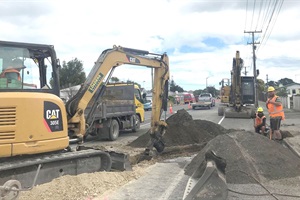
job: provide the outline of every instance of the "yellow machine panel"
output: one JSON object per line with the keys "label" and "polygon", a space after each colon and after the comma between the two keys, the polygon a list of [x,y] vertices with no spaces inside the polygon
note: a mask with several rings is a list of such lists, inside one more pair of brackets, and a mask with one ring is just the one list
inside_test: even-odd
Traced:
{"label": "yellow machine panel", "polygon": [[[6,92],[1,94],[0,103],[0,150],[1,154],[9,156],[13,155],[28,154],[33,154],[61,150],[69,145],[69,140],[67,132],[67,121],[61,116],[66,116],[66,112],[62,100],[55,95],[44,93],[21,93],[16,97],[15,93]],[[48,145],[52,143],[56,145]]]}

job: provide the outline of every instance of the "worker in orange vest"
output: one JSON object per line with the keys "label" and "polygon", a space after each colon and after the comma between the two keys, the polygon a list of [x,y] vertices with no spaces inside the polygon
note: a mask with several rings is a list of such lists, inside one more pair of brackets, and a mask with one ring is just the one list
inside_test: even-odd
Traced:
{"label": "worker in orange vest", "polygon": [[255,131],[256,133],[260,133],[264,135],[265,135],[266,129],[266,117],[263,112],[263,108],[261,107],[260,106],[257,110],[257,111],[255,119],[254,128],[255,126]]}
{"label": "worker in orange vest", "polygon": [[9,67],[6,68],[1,72],[0,77],[3,78],[15,79],[16,80],[21,81],[21,78],[20,73],[21,69],[27,68],[24,65],[22,60],[18,59],[14,59]]}
{"label": "worker in orange vest", "polygon": [[19,70],[17,70],[11,67],[7,67],[9,68],[4,69],[0,75],[1,78],[5,78],[14,79],[20,81],[21,81],[21,78]]}
{"label": "worker in orange vest", "polygon": [[285,116],[282,103],[280,97],[279,98],[276,94],[275,96],[275,88],[271,86],[269,87],[268,88],[268,99],[266,102],[266,106],[268,110],[270,118],[270,129],[271,127],[270,134],[270,139],[281,140],[282,140],[282,135],[280,131],[281,120],[285,120]]}

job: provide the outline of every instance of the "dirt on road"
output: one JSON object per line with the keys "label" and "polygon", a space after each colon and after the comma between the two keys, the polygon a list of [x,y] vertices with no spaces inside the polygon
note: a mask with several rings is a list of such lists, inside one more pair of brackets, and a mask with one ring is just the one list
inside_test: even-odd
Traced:
{"label": "dirt on road", "polygon": [[[206,151],[215,150],[216,154],[224,158],[227,162],[226,175],[227,182],[232,183],[252,183],[256,181],[253,178],[260,181],[282,179],[280,178],[300,176],[300,159],[290,151],[279,143],[269,140],[265,137],[254,133],[241,130],[228,130],[219,125],[209,121],[203,120],[193,120],[191,115],[185,110],[180,110],[167,119],[168,128],[164,137],[166,144],[166,148],[164,152],[150,161],[145,161],[134,165],[132,171],[118,172],[100,172],[89,174],[83,174],[76,176],[64,176],[56,179],[49,183],[37,186],[30,191],[21,193],[20,199],[40,200],[53,199],[69,200],[70,199],[87,200],[102,195],[106,192],[115,190],[129,182],[137,179],[143,175],[147,167],[154,163],[164,159],[181,156],[194,155],[195,157],[185,170],[186,175],[192,175],[196,168],[205,169],[205,165],[204,156]],[[149,134],[144,134],[124,147],[124,151],[128,153],[136,154],[143,151],[150,138]]]}

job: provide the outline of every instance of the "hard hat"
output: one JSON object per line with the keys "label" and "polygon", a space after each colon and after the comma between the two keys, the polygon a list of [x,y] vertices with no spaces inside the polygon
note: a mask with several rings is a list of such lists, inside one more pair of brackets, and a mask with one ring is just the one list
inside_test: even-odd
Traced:
{"label": "hard hat", "polygon": [[268,88],[268,92],[276,91],[275,90],[275,88],[271,86],[269,87]]}
{"label": "hard hat", "polygon": [[262,107],[258,107],[257,112],[263,112],[263,108]]}

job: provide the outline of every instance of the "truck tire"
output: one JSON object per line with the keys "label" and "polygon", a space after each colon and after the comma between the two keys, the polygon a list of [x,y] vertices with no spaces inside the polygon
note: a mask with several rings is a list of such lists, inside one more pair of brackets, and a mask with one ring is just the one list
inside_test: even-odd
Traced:
{"label": "truck tire", "polygon": [[113,119],[111,122],[111,124],[109,128],[109,140],[112,141],[116,140],[118,138],[119,134],[119,125],[117,120]]}
{"label": "truck tire", "polygon": [[137,132],[140,128],[140,122],[141,124],[140,119],[140,117],[138,115],[134,115],[133,118],[133,124],[134,122],[132,130],[133,132]]}

